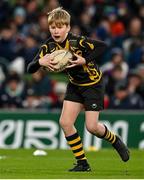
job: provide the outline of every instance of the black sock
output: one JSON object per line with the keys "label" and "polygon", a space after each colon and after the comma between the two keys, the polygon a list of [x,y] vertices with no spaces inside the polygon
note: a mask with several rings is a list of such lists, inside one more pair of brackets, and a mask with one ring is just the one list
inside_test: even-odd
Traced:
{"label": "black sock", "polygon": [[76,133],[70,136],[66,137],[66,139],[71,148],[71,150],[72,150],[77,161],[80,160],[86,160],[85,154],[83,148],[83,147],[80,136],[79,137],[78,133]]}
{"label": "black sock", "polygon": [[105,132],[104,136],[101,137],[103,138],[112,144],[115,143],[116,139],[116,135],[107,129],[107,128],[104,124],[105,128]]}

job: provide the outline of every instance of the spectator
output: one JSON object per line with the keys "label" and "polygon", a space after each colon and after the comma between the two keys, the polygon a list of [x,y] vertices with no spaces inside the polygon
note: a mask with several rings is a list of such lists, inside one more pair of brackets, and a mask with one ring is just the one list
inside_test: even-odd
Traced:
{"label": "spectator", "polygon": [[131,72],[128,77],[128,90],[130,94],[137,93],[140,95],[141,95],[140,92],[141,87],[142,83],[142,79],[140,75],[136,72]]}
{"label": "spectator", "polygon": [[140,63],[142,54],[143,40],[142,24],[141,20],[137,17],[130,19],[129,26],[127,27],[128,29],[128,37],[124,40],[123,45],[124,52],[126,57],[128,61],[129,66],[131,69],[134,68]]}
{"label": "spectator", "polygon": [[9,16],[12,12],[12,8],[9,2],[10,1],[1,0],[0,3],[0,23],[2,26],[3,22],[4,22],[8,21],[6,20],[9,19]]}
{"label": "spectator", "polygon": [[0,56],[7,59],[10,63],[16,56],[16,52],[15,49],[16,43],[14,37],[13,31],[11,27],[8,25],[6,25],[2,27],[0,34]]}
{"label": "spectator", "polygon": [[56,8],[59,6],[59,1],[57,0],[49,0],[48,2],[47,0],[44,6],[43,13],[47,14],[47,13]]}
{"label": "spectator", "polygon": [[28,2],[27,0],[26,9],[26,22],[29,24],[33,23],[37,23],[37,20],[40,12],[39,9],[39,5],[37,0],[29,0]]}
{"label": "spectator", "polygon": [[42,43],[45,39],[47,39],[49,35],[48,31],[47,20],[47,16],[43,15],[39,16],[38,22],[39,26],[39,33],[40,31],[39,38]]}
{"label": "spectator", "polygon": [[79,26],[77,25],[73,25],[71,29],[71,32],[74,34],[81,35],[81,30]]}
{"label": "spectator", "polygon": [[111,60],[112,61],[108,62],[102,66],[101,67],[101,68],[104,74],[105,73],[110,73],[114,67],[118,65],[121,66],[122,70],[122,74],[123,78],[127,78],[126,77],[128,73],[129,68],[127,64],[124,60],[123,53],[121,49],[119,48],[113,48],[111,52]]}
{"label": "spectator", "polygon": [[42,108],[49,109],[49,108],[53,102],[53,97],[52,99],[51,95],[53,91],[53,84],[51,80],[41,68],[40,70],[35,73],[32,75],[32,79],[28,81],[28,97],[27,97],[24,105],[28,107],[30,104],[36,107],[37,108]]}
{"label": "spectator", "polygon": [[29,88],[33,89],[34,93],[39,96],[47,96],[51,93],[52,89],[52,85],[51,81],[48,76],[47,76],[43,70],[40,70],[38,71],[32,75],[32,78],[30,82],[29,83]]}
{"label": "spectator", "polygon": [[140,76],[141,80],[141,84],[138,90],[139,93],[142,97],[144,102],[144,64],[139,64],[136,69],[138,75]]}
{"label": "spectator", "polygon": [[118,66],[115,66],[112,70],[110,74],[104,74],[105,78],[104,78],[106,89],[107,94],[110,98],[114,93],[114,91],[117,86],[125,83],[126,79],[123,77],[123,73],[122,68],[120,65],[116,65]]}
{"label": "spectator", "polygon": [[141,98],[138,94],[134,93],[133,94],[129,94],[128,87],[125,85],[122,85],[118,86],[115,90],[115,92],[113,96],[110,100],[109,108],[112,109],[124,109],[122,110],[131,109],[143,109],[144,107],[144,106],[143,102]]}
{"label": "spectator", "polygon": [[18,32],[21,36],[23,36],[26,26],[25,22],[26,24],[26,12],[24,8],[22,7],[17,7],[14,9],[13,18],[14,22],[17,28]]}
{"label": "spectator", "polygon": [[27,89],[27,95],[24,101],[23,102],[23,107],[30,110],[34,109],[43,108],[41,98],[40,100],[40,96],[38,96],[34,93],[33,89]]}
{"label": "spectator", "polygon": [[54,93],[56,94],[57,98],[55,102],[51,105],[51,109],[54,110],[60,110],[62,108],[63,104],[63,102],[66,90],[66,83],[62,82],[57,82],[54,87]]}
{"label": "spectator", "polygon": [[0,90],[0,107],[3,108],[13,108],[11,109],[22,108],[23,106],[23,100],[25,99],[26,95],[26,89],[25,84],[21,78],[18,74],[14,73],[15,74],[10,74],[7,78],[3,85],[3,86]]}

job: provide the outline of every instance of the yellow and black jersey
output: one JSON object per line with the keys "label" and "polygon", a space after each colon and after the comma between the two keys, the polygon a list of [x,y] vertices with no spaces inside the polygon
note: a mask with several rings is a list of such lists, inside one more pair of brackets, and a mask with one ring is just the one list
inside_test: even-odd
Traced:
{"label": "yellow and black jersey", "polygon": [[106,47],[106,45],[103,41],[92,40],[82,36],[76,36],[71,33],[70,32],[64,42],[60,43],[55,42],[51,37],[42,45],[38,53],[31,63],[28,66],[28,71],[29,73],[33,73],[37,71],[40,67],[38,60],[48,53],[51,53],[56,50],[62,49],[66,49],[71,51],[79,55],[80,55],[86,59],[86,64],[81,66],[77,66],[72,68],[66,69],[70,82],[76,85],[82,86],[86,86],[95,84],[100,81],[102,74],[98,67],[97,62],[104,51]]}

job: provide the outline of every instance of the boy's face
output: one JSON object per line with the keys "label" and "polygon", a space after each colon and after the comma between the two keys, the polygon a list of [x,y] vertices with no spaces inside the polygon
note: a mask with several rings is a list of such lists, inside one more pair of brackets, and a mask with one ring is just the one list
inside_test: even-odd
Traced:
{"label": "boy's face", "polygon": [[51,34],[51,35],[54,40],[55,41],[59,43],[63,42],[67,36],[67,35],[70,30],[70,26],[64,25],[62,25],[62,24],[58,26],[54,23],[53,22],[50,26],[49,24],[49,30]]}

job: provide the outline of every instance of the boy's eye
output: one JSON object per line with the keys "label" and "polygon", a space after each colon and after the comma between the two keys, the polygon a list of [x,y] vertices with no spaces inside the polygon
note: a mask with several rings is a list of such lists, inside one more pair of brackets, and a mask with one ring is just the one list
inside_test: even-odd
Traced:
{"label": "boy's eye", "polygon": [[61,29],[63,27],[61,26],[56,26],[58,27],[52,26],[51,25],[51,29],[57,29],[55,28]]}
{"label": "boy's eye", "polygon": [[56,27],[55,26],[51,26],[51,29],[55,29]]}

